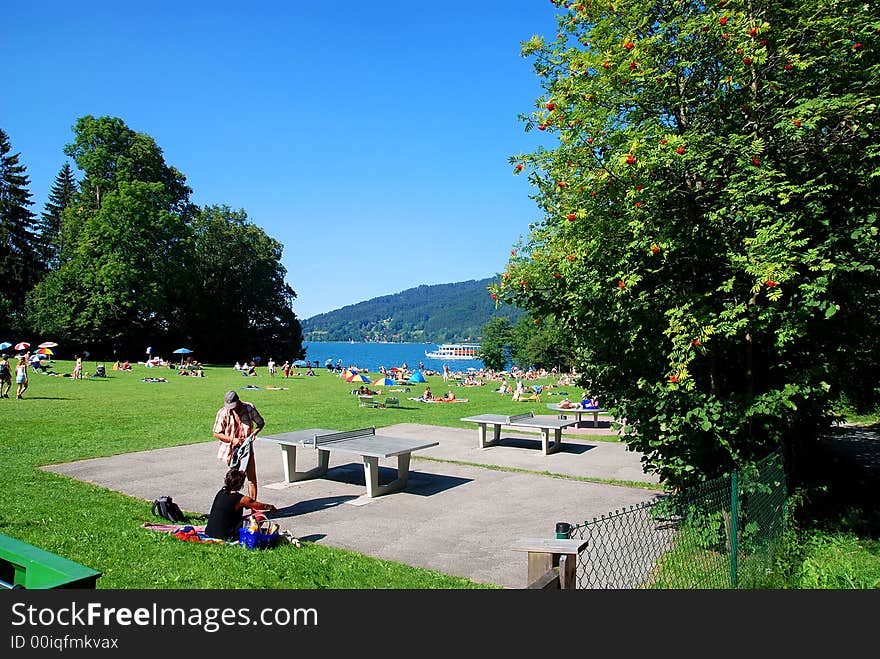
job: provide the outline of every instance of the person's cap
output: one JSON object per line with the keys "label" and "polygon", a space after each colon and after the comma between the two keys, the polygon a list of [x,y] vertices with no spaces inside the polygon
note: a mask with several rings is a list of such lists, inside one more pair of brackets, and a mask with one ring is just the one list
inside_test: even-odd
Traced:
{"label": "person's cap", "polygon": [[232,409],[236,408],[240,400],[238,394],[233,390],[231,390],[226,393],[225,398],[224,407],[227,409]]}

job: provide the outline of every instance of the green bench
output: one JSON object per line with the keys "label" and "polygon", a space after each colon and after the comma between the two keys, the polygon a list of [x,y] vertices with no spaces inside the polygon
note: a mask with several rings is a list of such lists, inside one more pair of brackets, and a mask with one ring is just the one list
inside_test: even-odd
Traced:
{"label": "green bench", "polygon": [[14,538],[0,534],[0,587],[7,589],[48,589],[75,588],[94,589],[101,573],[85,566]]}

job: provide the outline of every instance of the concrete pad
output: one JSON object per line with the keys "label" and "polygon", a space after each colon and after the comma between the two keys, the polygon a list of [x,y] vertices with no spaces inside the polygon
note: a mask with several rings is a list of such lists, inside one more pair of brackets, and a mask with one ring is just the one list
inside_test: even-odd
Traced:
{"label": "concrete pad", "polygon": [[[326,478],[284,484],[280,448],[271,442],[257,442],[253,449],[260,486],[258,498],[279,506],[279,525],[303,540],[349,549],[371,556],[507,587],[520,588],[527,586],[527,556],[511,548],[523,538],[553,538],[557,521],[579,522],[655,498],[657,491],[581,481],[533,473],[487,469],[487,465],[575,476],[650,481],[641,471],[638,455],[625,450],[625,445],[564,438],[562,451],[546,457],[541,451],[539,436],[502,432],[502,444],[488,449],[477,449],[477,431],[411,424],[402,424],[381,429],[384,434],[438,440],[440,445],[413,454],[407,489],[371,499],[365,496],[363,464],[356,457],[332,454]],[[157,495],[170,495],[185,511],[207,512],[226,472],[225,465],[216,459],[216,441],[49,466],[44,469],[152,502]],[[380,483],[396,478],[396,458],[380,462]],[[318,463],[309,451],[301,451],[302,469]],[[153,519],[145,504],[145,521]]]}

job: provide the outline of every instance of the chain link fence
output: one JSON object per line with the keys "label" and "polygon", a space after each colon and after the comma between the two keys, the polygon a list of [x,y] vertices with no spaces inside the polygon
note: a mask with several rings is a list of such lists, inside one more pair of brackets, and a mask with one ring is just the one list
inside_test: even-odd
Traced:
{"label": "chain link fence", "polygon": [[588,540],[588,544],[578,557],[577,587],[581,589],[722,589],[759,587],[770,567],[774,551],[785,530],[787,492],[784,465],[781,453],[774,453],[754,465],[725,477],[702,483],[696,487],[617,511],[571,527],[569,538]]}

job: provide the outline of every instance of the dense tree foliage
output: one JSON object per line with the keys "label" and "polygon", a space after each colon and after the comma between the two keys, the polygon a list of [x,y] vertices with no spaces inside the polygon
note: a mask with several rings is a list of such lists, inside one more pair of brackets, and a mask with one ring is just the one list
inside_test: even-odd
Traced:
{"label": "dense tree foliage", "polygon": [[513,330],[510,320],[506,317],[494,317],[484,326],[480,350],[481,360],[485,367],[497,371],[505,370],[511,359],[511,349]]}
{"label": "dense tree foliage", "polygon": [[308,339],[318,341],[348,341],[429,342],[459,342],[480,340],[483,326],[494,316],[506,316],[516,320],[523,314],[522,310],[505,304],[496,309],[486,290],[492,278],[446,284],[423,285],[394,294],[375,298],[303,320],[303,331]]}
{"label": "dense tree foliage", "polygon": [[519,318],[511,333],[511,358],[513,363],[522,368],[542,368],[548,370],[556,369],[560,372],[570,372],[575,365],[576,355],[566,331],[552,316],[542,319],[526,314]]}
{"label": "dense tree foliage", "polygon": [[280,262],[283,246],[249,221],[244,210],[232,211],[228,206],[211,206],[201,210],[193,220],[191,239],[186,251],[190,284],[180,323],[187,341],[200,346],[200,352],[217,355],[238,356],[247,359],[256,354],[294,360],[304,357],[301,326],[291,307],[297,294],[284,282],[286,271]]}
{"label": "dense tree foliage", "polygon": [[625,0],[560,4],[556,39],[531,38],[522,53],[532,58],[544,91],[525,124],[557,139],[554,146],[510,159],[516,173],[527,173],[544,216],[517,250],[492,290],[498,298],[527,308],[535,317],[553,319],[570,335],[593,391],[618,418],[625,418],[628,445],[644,453],[647,467],[672,484],[682,484],[740,467],[782,446],[790,471],[809,453],[835,402],[844,397],[863,406],[877,404],[880,336],[880,252],[878,248],[880,48],[878,8],[870,2],[803,0],[718,2]]}
{"label": "dense tree foliage", "polygon": [[24,304],[26,292],[31,288],[41,272],[40,263],[34,249],[34,215],[29,207],[33,205],[26,168],[20,161],[20,153],[13,154],[9,136],[0,129],[0,330],[5,335],[10,332],[20,332],[24,327],[25,309]]}
{"label": "dense tree foliage", "polygon": [[145,346],[171,329],[174,310],[180,307],[186,280],[184,242],[189,233],[188,221],[192,211],[183,175],[165,164],[160,148],[151,137],[133,131],[117,118],[80,118],[74,128],[75,140],[64,149],[85,175],[75,196],[63,211],[59,266],[32,294],[32,317],[36,327],[69,345],[80,343],[111,352]]}
{"label": "dense tree foliage", "polygon": [[148,344],[155,347],[154,353],[169,356],[176,347],[189,347],[203,360],[235,360],[244,350],[249,355],[272,353],[298,357],[302,350],[302,330],[291,306],[296,293],[284,282],[285,270],[280,264],[283,247],[247,221],[243,211],[236,214],[223,207],[198,208],[188,200],[191,192],[182,173],[165,162],[162,151],[151,136],[133,131],[120,118],[84,116],[75,122],[74,140],[63,149],[83,174],[71,193],[69,166],[58,175],[37,237],[29,237],[30,244],[53,268],[35,287],[26,287],[29,331],[53,339],[72,352],[88,348],[93,355],[136,359]]}
{"label": "dense tree foliage", "polygon": [[571,341],[560,324],[552,318],[534,319],[530,314],[522,314],[514,325],[508,317],[494,317],[484,326],[481,347],[482,360],[487,367],[497,370],[502,370],[510,364],[524,369],[541,368],[548,370],[556,369],[560,372],[570,372],[577,360]]}

